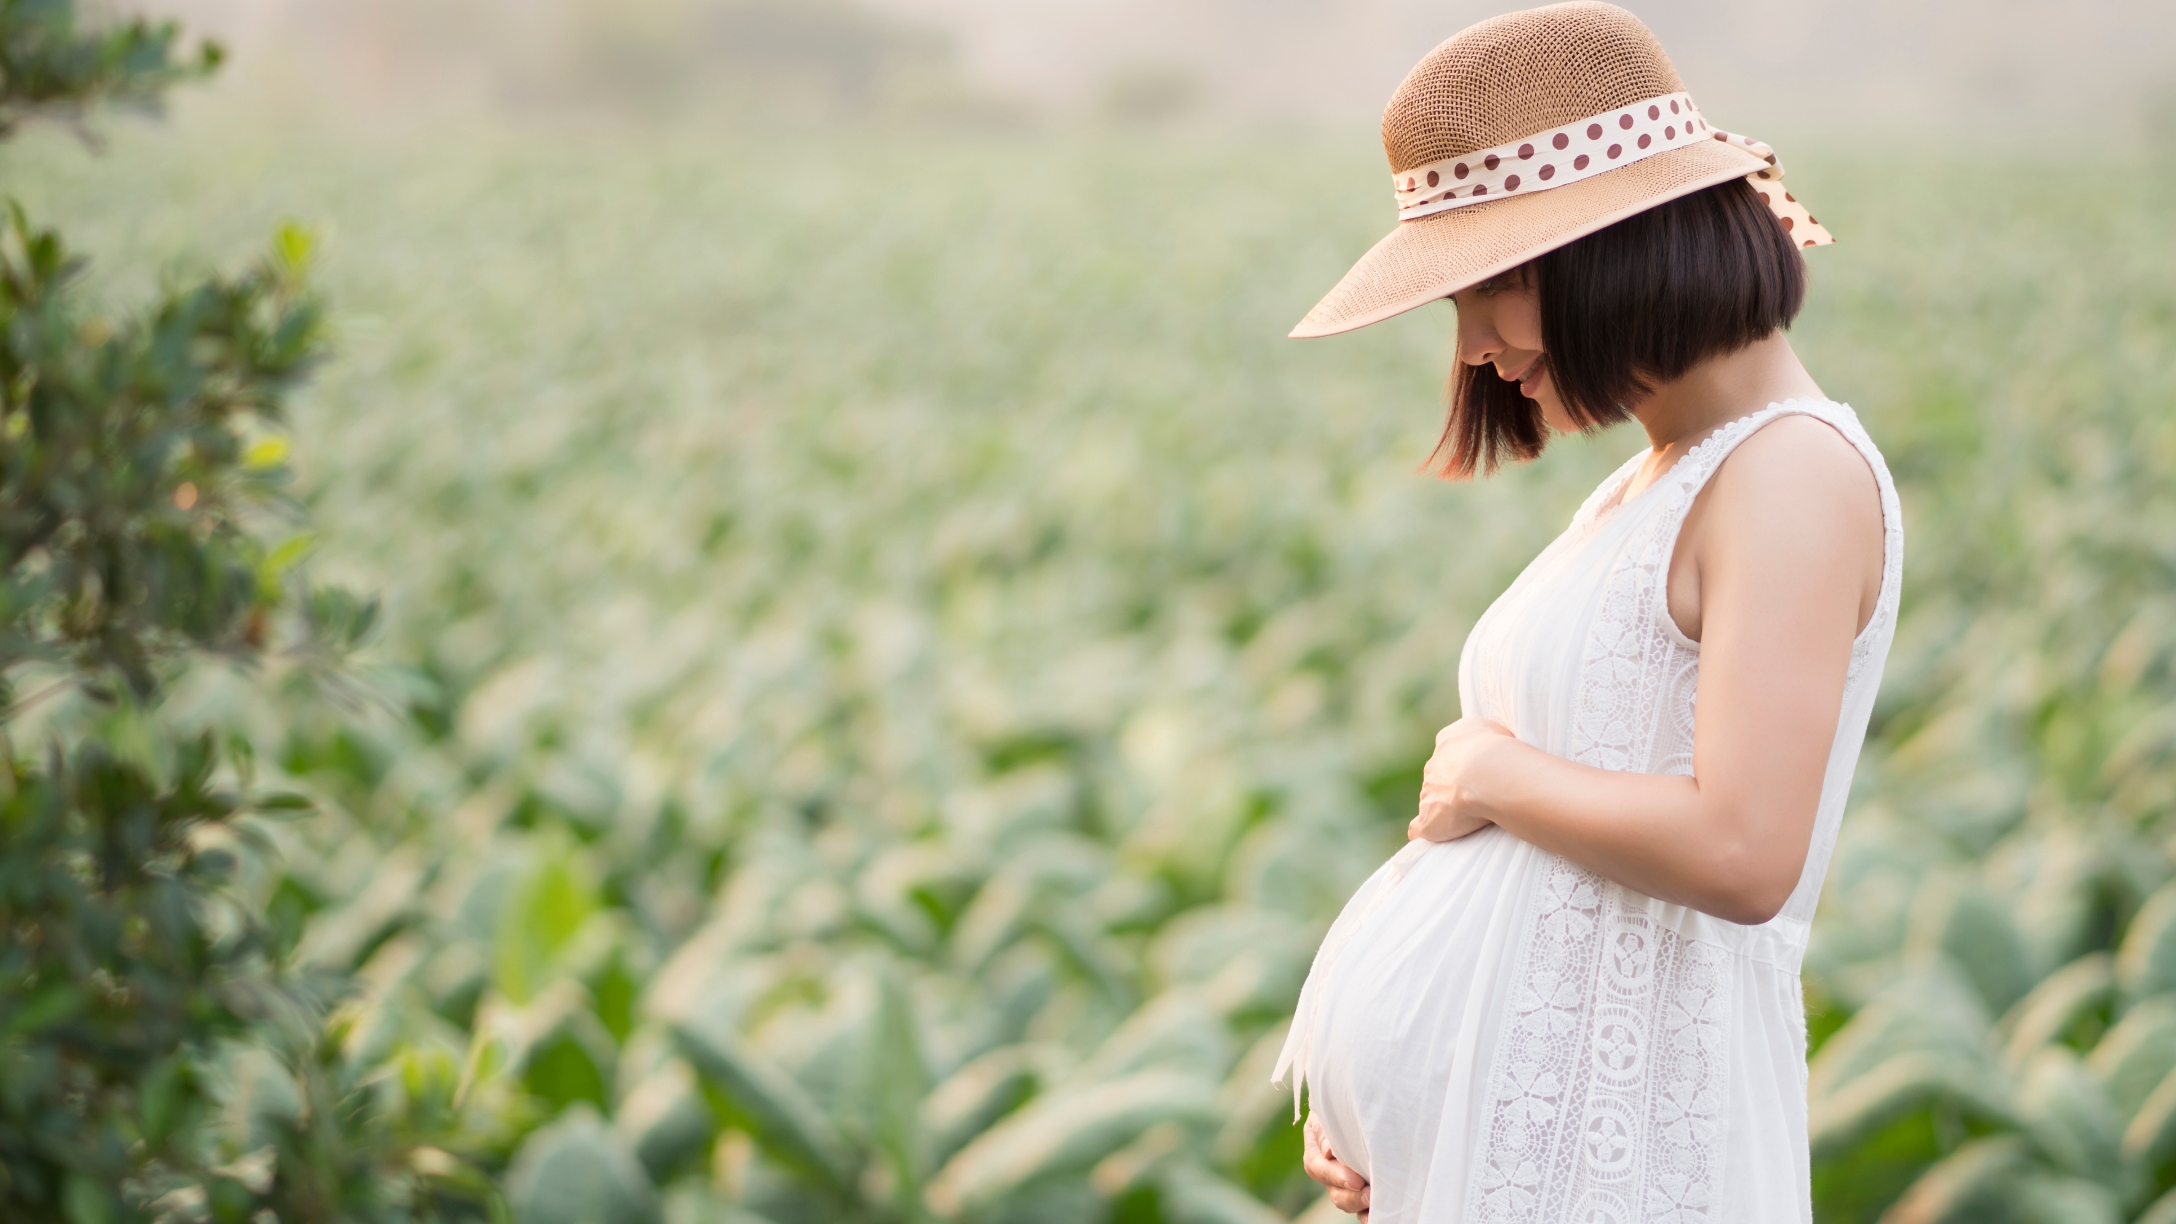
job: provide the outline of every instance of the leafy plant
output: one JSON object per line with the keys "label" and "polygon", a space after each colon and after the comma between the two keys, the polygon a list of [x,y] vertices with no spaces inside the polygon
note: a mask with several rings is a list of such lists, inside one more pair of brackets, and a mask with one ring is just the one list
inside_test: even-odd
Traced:
{"label": "leafy plant", "polygon": [[[259,786],[248,739],[210,719],[169,719],[161,703],[193,665],[329,664],[369,625],[368,605],[297,577],[298,547],[273,535],[285,506],[283,400],[323,352],[321,312],[302,282],[310,240],[291,226],[246,274],[170,284],[141,309],[116,317],[93,309],[82,285],[85,263],[11,201],[0,245],[0,726],[0,1037],[0,1216],[28,1221],[241,1220],[267,1210],[289,1221],[436,1216],[440,1198],[480,1205],[487,1188],[444,1153],[416,1164],[421,1149],[377,1127],[372,1084],[335,1056],[321,1025],[340,983],[285,974],[285,949],[236,885],[270,845],[262,818],[308,806],[299,796]],[[79,117],[97,103],[153,101],[164,86],[215,66],[215,46],[182,60],[174,27],[129,23],[96,33],[78,29],[72,3],[0,3],[0,133],[41,114]]]}

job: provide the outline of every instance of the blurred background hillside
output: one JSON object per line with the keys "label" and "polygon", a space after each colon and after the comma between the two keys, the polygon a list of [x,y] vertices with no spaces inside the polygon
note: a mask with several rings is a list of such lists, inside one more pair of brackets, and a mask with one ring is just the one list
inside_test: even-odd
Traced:
{"label": "blurred background hillside", "polygon": [[[1319,124],[1366,124],[1418,56],[1457,28],[1499,10],[1475,0],[538,0],[168,0],[153,7],[227,39],[243,52],[241,78],[283,73],[291,84],[367,109],[487,108],[514,116],[593,105],[650,115],[719,104],[769,117],[862,116],[897,107],[929,117],[1007,122],[1100,115],[1161,119],[1188,115]],[[1658,32],[1704,107],[1732,123],[1780,137],[1832,134],[1899,142],[1929,134],[1975,146],[2015,148],[2028,139],[2072,149],[2176,138],[2175,7],[2146,0],[1653,0],[1634,8]]]}
{"label": "blurred background hillside", "polygon": [[[235,889],[284,965],[336,983],[321,1061],[282,1064],[245,1043],[208,1060],[220,1184],[275,1195],[296,1167],[289,1140],[351,1123],[446,1204],[343,1216],[304,1194],[294,1220],[506,1220],[522,1224],[1263,1224],[1329,1221],[1267,1070],[1316,940],[1352,886],[1399,843],[1435,729],[1456,716],[1455,665],[1467,626],[1638,439],[1574,439],[1487,482],[1448,486],[1423,474],[1452,357],[1447,307],[1318,343],[1283,332],[1392,221],[1373,117],[1411,62],[1486,8],[1395,0],[177,0],[156,7],[232,44],[228,70],[176,95],[166,118],[35,130],[0,150],[0,183],[92,257],[84,291],[105,304],[253,255],[284,220],[310,228],[332,357],[293,398],[291,423],[246,451],[293,479],[296,525],[273,552],[383,600],[339,703],[272,675],[201,664],[176,677],[157,718],[182,732],[209,726],[293,805],[240,820]],[[1831,395],[1855,404],[1900,480],[1910,539],[1902,628],[1809,959],[1816,1193],[1822,1224],[2176,1224],[2176,236],[2176,10],[2162,3],[1670,1],[1642,6],[1707,110],[1782,146],[1794,184],[1842,240],[1811,255],[1813,295],[1792,337]],[[56,699],[7,728],[20,751],[85,711]],[[161,1208],[172,1221],[250,1219],[235,1193]],[[325,1081],[353,1108],[311,1112]]]}

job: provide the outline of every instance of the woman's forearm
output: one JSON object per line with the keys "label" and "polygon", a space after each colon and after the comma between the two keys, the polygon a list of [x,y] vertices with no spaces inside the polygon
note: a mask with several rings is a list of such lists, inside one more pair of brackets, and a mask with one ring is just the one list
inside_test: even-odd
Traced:
{"label": "woman's forearm", "polygon": [[1558,758],[1507,735],[1492,741],[1464,781],[1476,810],[1511,833],[1637,891],[1738,923],[1761,923],[1774,915],[1788,898],[1803,865],[1807,838],[1763,827],[1762,813],[1718,801],[1689,776],[1659,776],[1604,770]]}

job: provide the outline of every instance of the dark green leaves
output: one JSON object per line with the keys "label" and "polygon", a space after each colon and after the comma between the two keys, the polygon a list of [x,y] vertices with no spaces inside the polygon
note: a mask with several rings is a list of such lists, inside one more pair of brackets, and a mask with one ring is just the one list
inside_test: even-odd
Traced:
{"label": "dark green leaves", "polygon": [[76,119],[87,107],[101,103],[151,105],[173,83],[212,72],[224,56],[217,44],[204,43],[191,55],[182,52],[178,27],[173,22],[153,23],[138,19],[93,30],[81,27],[74,0],[0,0],[0,138],[26,120],[43,114]]}
{"label": "dark green leaves", "polygon": [[[283,971],[315,899],[298,889],[270,888],[266,915],[247,890],[276,860],[274,839],[240,814],[294,815],[315,805],[277,786],[255,791],[255,752],[246,729],[223,726],[218,702],[179,719],[161,706],[178,679],[213,656],[246,667],[282,655],[322,673],[371,629],[376,604],[308,585],[298,566],[311,543],[286,492],[285,399],[324,355],[322,312],[305,284],[312,240],[293,225],[279,230],[267,255],[238,275],[170,280],[138,308],[115,311],[87,296],[84,259],[10,200],[0,230],[0,1219],[118,1224],[149,1218],[416,1221],[483,1212],[489,1192],[463,1160],[379,1125],[377,1069],[343,1057],[344,1020],[324,1027],[344,988],[337,973]],[[135,21],[85,28],[71,0],[0,0],[0,137],[35,115],[78,119],[99,103],[151,104],[166,86],[216,66],[216,46],[184,55],[176,27]],[[356,914],[350,960],[391,925]]]}
{"label": "dark green leaves", "polygon": [[[92,686],[115,685],[144,698],[158,686],[160,661],[185,648],[246,655],[265,648],[296,553],[264,544],[258,519],[279,502],[286,476],[277,435],[282,397],[320,356],[322,315],[299,281],[308,242],[296,233],[283,234],[275,253],[239,277],[169,288],[140,315],[116,322],[92,312],[72,289],[77,266],[53,233],[37,229],[13,207],[0,246],[0,590],[0,683],[20,664],[34,661],[71,668]],[[321,593],[308,600],[308,623],[338,641],[351,642],[369,623],[364,607]]]}
{"label": "dark green leaves", "polygon": [[0,1186],[0,1215],[36,1217],[82,1201],[70,1176],[116,1186],[146,1159],[188,1164],[194,1154],[170,1146],[191,1108],[191,1058],[208,1056],[208,1040],[241,1030],[248,1009],[251,944],[216,929],[209,899],[223,872],[192,840],[197,830],[232,813],[236,796],[208,785],[201,766],[210,744],[200,739],[171,779],[157,777],[90,740],[38,769],[7,762],[0,813],[0,984],[0,1083],[0,1159],[13,1175]]}

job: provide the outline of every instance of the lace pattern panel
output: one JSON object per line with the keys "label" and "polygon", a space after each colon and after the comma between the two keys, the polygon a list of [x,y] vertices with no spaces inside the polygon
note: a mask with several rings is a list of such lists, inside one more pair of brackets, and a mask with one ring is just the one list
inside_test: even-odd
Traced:
{"label": "lace pattern panel", "polygon": [[1557,859],[1537,899],[1538,932],[1527,971],[1517,983],[1493,1078],[1483,1162],[1475,1168],[1467,1219],[1492,1224],[1571,1220],[1586,1224],[1702,1224],[1709,1220],[1721,1167],[1731,954],[1652,923],[1645,899]]}
{"label": "lace pattern panel", "polygon": [[[1466,1217],[1492,1224],[1710,1224],[1723,1162],[1723,1122],[1728,1073],[1727,1008],[1736,959],[1728,949],[1691,939],[1652,922],[1647,899],[1559,858],[1536,897],[1513,975],[1512,1016],[1494,1055]],[[1690,774],[1699,654],[1667,631],[1667,573],[1680,527],[1699,490],[1737,443],[1767,421],[1797,406],[1776,405],[1724,426],[1690,450],[1649,492],[1659,506],[1615,506],[1603,513],[1641,513],[1604,583],[1582,652],[1578,695],[1567,756],[1603,769]]]}
{"label": "lace pattern panel", "polygon": [[1780,411],[1773,407],[1723,426],[1690,450],[1647,493],[1663,502],[1640,521],[1607,579],[1583,651],[1577,712],[1570,742],[1569,758],[1606,769],[1648,772],[1690,772],[1690,736],[1685,736],[1681,769],[1661,770],[1652,755],[1661,731],[1689,727],[1691,698],[1700,657],[1666,632],[1668,571],[1681,525],[1702,486],[1735,444]]}

